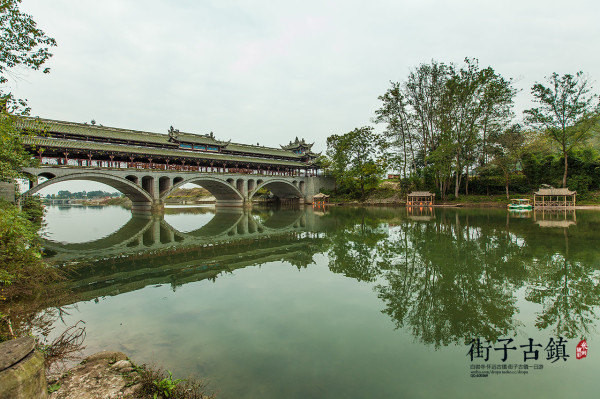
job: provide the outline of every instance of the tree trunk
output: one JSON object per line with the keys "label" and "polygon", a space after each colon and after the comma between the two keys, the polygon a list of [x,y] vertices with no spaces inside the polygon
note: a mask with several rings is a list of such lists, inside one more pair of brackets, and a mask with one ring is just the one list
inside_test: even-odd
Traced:
{"label": "tree trunk", "polygon": [[457,171],[456,170],[455,177],[455,197],[457,198],[459,197],[460,179],[460,173]]}
{"label": "tree trunk", "polygon": [[507,174],[505,174],[505,187],[507,201],[509,198],[509,175]]}
{"label": "tree trunk", "polygon": [[465,195],[467,195],[469,194],[468,190],[469,178],[469,168],[467,164],[466,171],[465,189]]}
{"label": "tree trunk", "polygon": [[563,188],[566,188],[567,186],[567,180],[568,162],[568,156],[565,150],[564,152],[564,169],[563,180],[562,184]]}

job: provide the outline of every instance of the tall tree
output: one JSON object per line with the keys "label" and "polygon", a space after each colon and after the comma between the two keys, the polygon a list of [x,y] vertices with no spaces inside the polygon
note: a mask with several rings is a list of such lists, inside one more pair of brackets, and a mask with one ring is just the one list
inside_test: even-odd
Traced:
{"label": "tall tree", "polygon": [[441,102],[448,78],[449,72],[449,66],[432,60],[431,64],[421,64],[415,70],[410,72],[404,87],[408,104],[412,107],[415,123],[415,132],[418,138],[418,143],[425,168],[427,166],[429,154],[436,149],[439,143],[441,131],[440,122],[440,114]]}
{"label": "tall tree", "polygon": [[[50,47],[56,46],[56,40],[47,36],[41,29],[37,28],[37,24],[30,15],[22,13],[19,9],[20,0],[2,0],[0,3],[0,83],[6,83],[8,79],[5,76],[10,69],[19,66],[23,66],[30,69],[39,70],[42,66],[52,55],[49,51]],[[48,73],[50,68],[45,68],[43,72]]]}
{"label": "tall tree", "polygon": [[331,160],[331,169],[334,176],[339,183],[351,189],[358,189],[361,198],[365,199],[366,191],[371,188],[375,187],[385,170],[385,165],[378,152],[382,145],[382,139],[378,134],[374,133],[372,127],[364,126],[366,127],[357,128],[343,135],[333,135],[327,138],[327,152],[328,156]]}
{"label": "tall tree", "polygon": [[568,154],[575,147],[584,143],[590,136],[590,130],[581,128],[581,122],[589,117],[592,113],[592,107],[597,95],[590,93],[592,88],[588,78],[580,71],[574,75],[568,74],[560,76],[556,72],[546,79],[547,86],[538,82],[530,89],[534,99],[540,106],[525,111],[527,122],[537,129],[545,132],[551,140],[557,143],[564,159],[564,170],[562,182],[563,187],[567,186],[568,163]]}
{"label": "tall tree", "polygon": [[[19,67],[36,70],[40,69],[47,60],[51,57],[50,48],[56,45],[55,40],[44,33],[36,24],[30,15],[22,13],[19,9],[20,0],[1,0],[0,5],[0,137],[2,144],[0,148],[0,180],[8,181],[21,176],[20,169],[30,163],[30,156],[24,150],[21,144],[21,133],[15,128],[12,116],[16,114],[28,114],[29,110],[24,100],[15,99],[5,88],[12,70]],[[50,68],[44,68],[43,72],[48,73]]]}
{"label": "tall tree", "polygon": [[501,170],[504,178],[506,198],[509,199],[509,189],[510,177],[517,167],[517,165],[520,160],[523,149],[523,145],[525,141],[525,135],[520,125],[515,124],[496,136],[492,136],[490,141],[492,142],[491,151],[493,158],[492,164]]}
{"label": "tall tree", "polygon": [[465,193],[468,193],[468,177],[471,170],[488,162],[489,136],[502,131],[510,122],[515,91],[512,86],[512,80],[504,78],[491,67],[481,69],[477,59],[466,58],[462,67],[433,61],[429,64],[422,64],[412,71],[404,83],[394,82],[385,94],[379,97],[381,103],[373,122],[386,123],[384,135],[387,140],[384,149],[390,154],[390,158],[405,175],[408,166],[422,176],[431,176],[444,198],[454,178],[454,192],[457,197],[466,172]]}
{"label": "tall tree", "polygon": [[376,123],[386,123],[386,128],[384,134],[388,145],[392,151],[390,157],[391,165],[401,169],[403,178],[407,176],[407,166],[409,166],[411,172],[416,170],[415,159],[415,151],[413,143],[412,121],[414,118],[409,112],[407,100],[400,83],[396,82],[391,82],[391,87],[384,95],[377,97],[382,103],[380,108],[375,111],[376,116],[373,121]]}
{"label": "tall tree", "polygon": [[450,77],[446,83],[446,90],[443,97],[441,118],[443,129],[450,135],[455,154],[454,166],[455,172],[455,195],[458,196],[463,174],[466,170],[465,192],[468,193],[468,179],[469,171],[474,165],[477,158],[476,151],[489,133],[490,127],[494,125],[504,126],[512,116],[511,110],[515,91],[511,85],[511,81],[505,79],[494,71],[491,67],[480,69],[477,59],[465,58],[465,64],[460,69],[454,66],[450,67]]}

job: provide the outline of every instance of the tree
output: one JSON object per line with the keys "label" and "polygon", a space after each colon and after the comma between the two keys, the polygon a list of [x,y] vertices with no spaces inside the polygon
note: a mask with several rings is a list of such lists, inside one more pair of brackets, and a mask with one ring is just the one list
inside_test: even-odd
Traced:
{"label": "tree", "polygon": [[391,82],[392,87],[383,95],[377,98],[382,101],[381,108],[375,111],[374,123],[386,123],[387,125],[384,135],[389,146],[393,151],[390,160],[392,165],[402,169],[402,176],[407,177],[406,169],[410,162],[412,172],[416,171],[415,159],[415,155],[413,143],[413,134],[411,127],[413,117],[409,113],[407,108],[408,104],[400,83],[395,82]]}
{"label": "tree", "polygon": [[481,69],[477,59],[465,58],[463,66],[434,62],[422,64],[410,73],[405,83],[391,82],[391,87],[384,95],[380,96],[381,106],[375,113],[374,123],[386,123],[384,134],[386,140],[384,148],[393,165],[399,168],[406,177],[408,166],[421,177],[432,176],[444,199],[454,177],[454,193],[458,196],[464,174],[466,173],[465,193],[468,193],[469,172],[478,165],[482,166],[488,162],[489,137],[502,131],[508,124],[512,116],[513,99],[516,92],[512,85],[512,81],[501,76],[491,66]]}
{"label": "tree", "polygon": [[[41,29],[37,28],[36,23],[30,15],[22,13],[18,7],[22,0],[3,0],[0,4],[0,84],[5,84],[8,80],[6,76],[10,69],[19,66],[23,66],[30,69],[39,70],[41,67],[52,55],[49,51],[50,47],[56,46],[56,40],[47,36]],[[49,68],[45,68],[42,73],[49,73]]]}
{"label": "tree", "polygon": [[525,136],[520,125],[515,124],[497,136],[493,138],[493,143],[496,144],[492,147],[493,159],[492,164],[501,170],[504,178],[506,198],[509,199],[509,189],[510,177],[516,168],[521,156],[523,149],[523,144],[525,140]]}
{"label": "tree", "polygon": [[331,161],[331,170],[337,182],[353,191],[358,187],[361,199],[365,198],[366,190],[376,186],[379,179],[385,170],[385,164],[379,155],[378,150],[382,145],[382,140],[380,136],[373,132],[373,127],[366,127],[357,128],[343,135],[333,135],[327,138],[327,154]]}
{"label": "tree", "polygon": [[484,151],[486,147],[485,142],[493,126],[502,127],[509,121],[512,116],[511,110],[515,91],[512,87],[512,82],[503,78],[490,67],[480,69],[477,59],[465,58],[465,65],[459,69],[454,66],[450,66],[450,71],[443,97],[441,111],[442,128],[450,137],[455,153],[455,196],[458,196],[463,172],[466,170],[467,177],[464,191],[468,194],[468,181],[469,169],[474,165],[477,158],[476,152],[482,142]]}
{"label": "tree", "polygon": [[531,90],[535,102],[540,103],[539,107],[530,109],[525,111],[527,122],[537,129],[545,132],[551,140],[558,144],[564,160],[564,170],[562,182],[562,186],[566,188],[568,168],[568,153],[575,147],[584,143],[590,136],[590,129],[581,129],[583,122],[592,115],[593,102],[597,98],[597,94],[590,94],[592,87],[587,77],[580,71],[574,75],[568,74],[560,76],[555,72],[550,77],[546,77],[548,87],[541,83],[536,82]]}
{"label": "tree", "polygon": [[[9,181],[22,176],[20,170],[31,162],[30,156],[24,149],[21,143],[21,134],[14,124],[13,115],[18,114],[26,115],[30,112],[25,101],[16,99],[2,88],[8,81],[8,76],[13,68],[22,67],[35,70],[39,70],[42,66],[52,55],[49,51],[50,47],[55,46],[56,42],[37,27],[35,22],[30,15],[21,13],[18,7],[21,0],[3,0],[0,4],[0,137],[2,144],[0,148],[0,180]],[[50,68],[45,68],[43,72],[48,73]]]}

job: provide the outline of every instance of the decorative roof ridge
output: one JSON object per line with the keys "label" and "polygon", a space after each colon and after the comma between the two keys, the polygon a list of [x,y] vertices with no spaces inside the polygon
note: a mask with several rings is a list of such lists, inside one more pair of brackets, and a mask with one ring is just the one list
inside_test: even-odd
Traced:
{"label": "decorative roof ridge", "polygon": [[214,132],[211,132],[207,134],[197,133],[187,132],[176,130],[175,131],[176,135],[186,135],[198,137],[209,138],[219,142],[215,137],[213,133]]}
{"label": "decorative roof ridge", "polygon": [[229,144],[231,144],[239,146],[254,148],[260,148],[276,150],[280,150],[280,148],[267,146],[259,145],[247,144],[241,143],[231,142],[231,138],[229,141]]}
{"label": "decorative roof ridge", "polygon": [[34,122],[47,123],[52,123],[64,125],[69,126],[79,126],[87,128],[92,128],[100,130],[109,131],[124,132],[128,132],[145,135],[152,136],[168,137],[166,134],[139,130],[123,128],[93,124],[67,121],[46,118],[25,116],[19,116],[18,118]]}

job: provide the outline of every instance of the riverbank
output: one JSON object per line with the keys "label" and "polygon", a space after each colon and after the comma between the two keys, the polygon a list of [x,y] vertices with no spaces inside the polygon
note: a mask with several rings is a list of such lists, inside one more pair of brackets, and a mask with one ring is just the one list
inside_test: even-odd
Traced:
{"label": "riverbank", "polygon": [[[350,199],[342,196],[331,195],[329,199],[329,204],[343,206],[406,206],[406,191],[401,189],[399,184],[389,181],[385,181],[368,195],[365,200]],[[533,194],[527,194],[513,193],[508,200],[504,194],[498,195],[461,195],[456,198],[452,195],[448,198],[444,200],[436,198],[434,205],[436,207],[470,207],[493,208],[506,208],[513,198],[525,198],[533,200]],[[587,193],[578,197],[576,209],[600,209],[600,191],[596,191]]]}
{"label": "riverbank", "polygon": [[170,373],[144,365],[138,366],[122,352],[102,351],[87,357],[77,365],[71,368],[61,375],[56,377],[49,376],[48,381],[49,399],[79,399],[83,398],[98,399],[126,398],[135,399],[158,398],[181,399],[211,399],[215,396],[207,393],[205,383],[191,379],[174,379]]}

